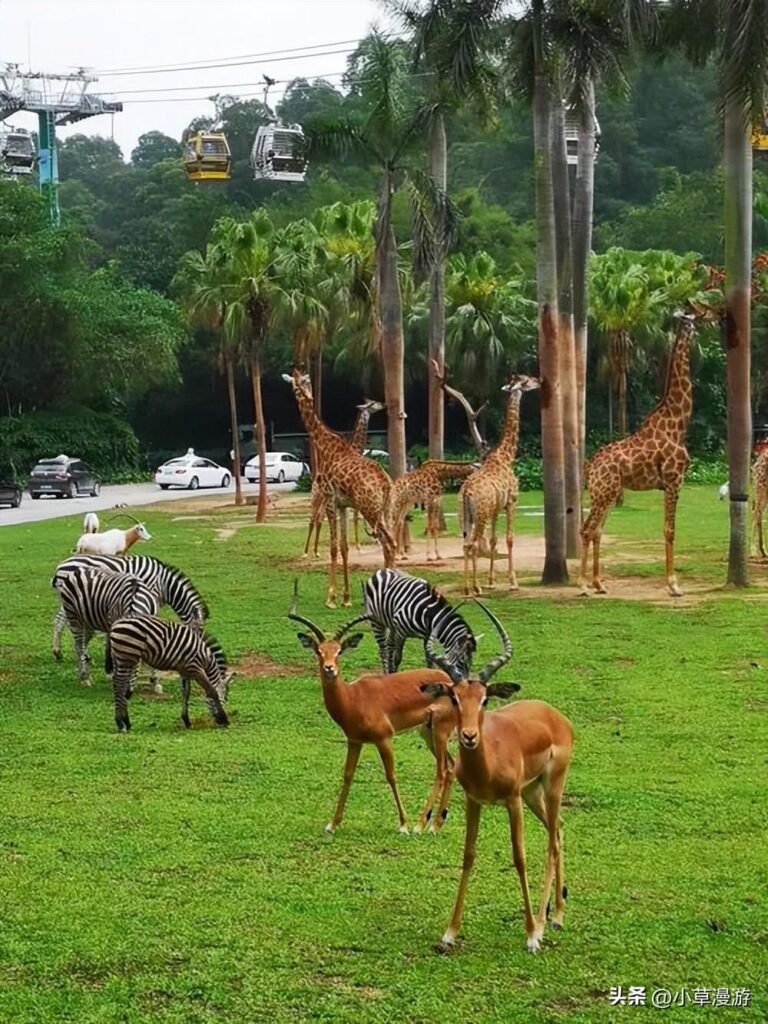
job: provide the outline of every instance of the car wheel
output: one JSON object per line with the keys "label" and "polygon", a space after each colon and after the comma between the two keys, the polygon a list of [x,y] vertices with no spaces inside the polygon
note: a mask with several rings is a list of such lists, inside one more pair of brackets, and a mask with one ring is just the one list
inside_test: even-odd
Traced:
{"label": "car wheel", "polygon": [[160,489],[165,490],[169,489],[169,485],[167,484],[160,484]]}
{"label": "car wheel", "polygon": [[256,478],[246,478],[248,483],[254,484],[255,482],[256,484]]}
{"label": "car wheel", "polygon": [[32,500],[39,500],[40,498],[40,494],[37,494],[33,493],[29,496],[31,496]]}
{"label": "car wheel", "polygon": [[193,477],[188,485],[190,490],[194,490],[198,489],[199,485],[199,481],[197,477]]}
{"label": "car wheel", "polygon": [[230,476],[227,474],[225,474],[222,480],[221,485],[222,488],[225,488],[229,487],[230,483]]}
{"label": "car wheel", "polygon": [[92,497],[98,497],[100,493],[100,483],[95,481],[90,493]]}
{"label": "car wheel", "polygon": [[277,477],[277,482],[281,484],[285,482],[285,472],[282,470],[280,470]]}
{"label": "car wheel", "polygon": [[78,490],[76,485],[74,481],[69,484],[68,498],[73,499],[78,496]]}
{"label": "car wheel", "polygon": [[21,492],[17,492],[12,502],[11,507],[16,508],[20,506],[22,498]]}

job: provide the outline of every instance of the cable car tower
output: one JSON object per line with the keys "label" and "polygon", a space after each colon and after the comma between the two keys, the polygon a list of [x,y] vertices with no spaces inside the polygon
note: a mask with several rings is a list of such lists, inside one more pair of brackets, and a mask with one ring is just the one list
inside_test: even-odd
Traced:
{"label": "cable car tower", "polygon": [[123,105],[119,102],[111,102],[87,93],[88,86],[97,80],[82,69],[75,74],[63,75],[36,73],[22,73],[17,64],[0,65],[0,122],[22,111],[34,112],[38,117],[38,174],[40,190],[47,201],[52,223],[58,224],[60,219],[58,199],[58,171],[55,129],[97,115],[122,111]]}

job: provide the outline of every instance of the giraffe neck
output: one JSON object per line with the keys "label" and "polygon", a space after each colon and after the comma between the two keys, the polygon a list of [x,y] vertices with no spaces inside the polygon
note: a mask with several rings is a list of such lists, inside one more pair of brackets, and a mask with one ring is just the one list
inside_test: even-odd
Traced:
{"label": "giraffe neck", "polygon": [[655,412],[654,418],[666,420],[667,433],[674,433],[680,436],[685,434],[692,409],[692,386],[690,374],[690,342],[691,330],[689,325],[684,324],[678,331],[671,351],[664,394]]}
{"label": "giraffe neck", "polygon": [[506,463],[514,462],[518,445],[519,431],[520,407],[522,392],[514,389],[509,395],[505,422],[501,438],[493,454]]}
{"label": "giraffe neck", "polygon": [[302,420],[315,448],[316,454],[321,463],[324,463],[324,458],[330,450],[337,449],[347,450],[347,444],[320,420],[315,411],[310,397],[300,388],[294,388],[294,393]]}
{"label": "giraffe neck", "polygon": [[351,448],[361,454],[362,454],[366,447],[370,414],[369,409],[363,409],[359,411],[353,430],[348,439],[348,443]]}

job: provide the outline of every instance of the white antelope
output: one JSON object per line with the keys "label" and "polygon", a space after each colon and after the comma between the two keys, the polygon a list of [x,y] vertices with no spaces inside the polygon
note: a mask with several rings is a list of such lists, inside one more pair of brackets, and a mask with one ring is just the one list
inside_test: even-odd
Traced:
{"label": "white antelope", "polygon": [[151,535],[143,523],[134,520],[135,525],[126,530],[114,529],[99,533],[84,533],[78,540],[75,550],[77,554],[111,555],[111,556],[124,555],[136,543],[141,540],[146,541],[151,539]]}
{"label": "white antelope", "polygon": [[100,526],[100,522],[98,516],[95,512],[89,512],[84,516],[83,525],[83,532],[86,534],[94,534],[99,532]]}
{"label": "white antelope", "polygon": [[[504,653],[479,672],[476,679],[463,678],[456,668],[439,655],[431,638],[428,647],[433,664],[441,665],[453,680],[448,684],[424,683],[424,694],[433,700],[447,695],[453,704],[460,748],[454,774],[466,792],[466,831],[462,872],[452,916],[438,948],[444,952],[454,946],[462,920],[466,890],[474,862],[482,805],[503,804],[509,816],[513,862],[519,878],[524,908],[528,950],[539,951],[546,922],[553,879],[555,887],[555,908],[551,923],[556,930],[562,927],[567,891],[563,883],[563,860],[560,810],[563,791],[572,754],[573,734],[571,723],[553,707],[540,700],[522,700],[487,713],[483,709],[494,690],[500,696],[505,684],[487,684],[489,677],[510,658],[513,649],[500,620],[480,604],[497,629],[504,645]],[[538,913],[533,913],[527,880],[523,817],[524,801],[548,831],[548,854]]]}
{"label": "white antelope", "polygon": [[[387,674],[367,674],[348,684],[343,681],[339,661],[345,650],[357,647],[364,635],[360,632],[341,639],[352,626],[366,619],[365,615],[356,617],[331,635],[327,635],[312,621],[296,613],[296,591],[288,618],[309,627],[313,635],[302,632],[297,636],[304,647],[313,651],[317,657],[324,702],[330,716],[345,734],[347,741],[347,753],[342,785],[333,817],[326,827],[326,832],[333,833],[341,823],[347,799],[363,745],[369,743],[377,747],[397,808],[400,833],[408,834],[407,819],[398,790],[392,750],[392,739],[395,734],[420,727],[427,728],[434,716],[452,712],[446,701],[437,703],[422,690],[425,682],[448,688],[451,679],[442,670],[424,669]],[[425,730],[424,736],[436,760],[436,774],[431,796],[419,822],[422,826],[436,794],[445,791],[452,762],[447,750],[448,739],[452,729]]]}

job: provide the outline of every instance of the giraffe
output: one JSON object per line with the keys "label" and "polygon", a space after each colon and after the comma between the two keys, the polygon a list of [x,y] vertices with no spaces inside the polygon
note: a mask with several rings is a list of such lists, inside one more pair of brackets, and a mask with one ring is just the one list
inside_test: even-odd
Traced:
{"label": "giraffe", "polygon": [[[508,573],[510,589],[516,590],[518,586],[513,567],[513,524],[519,484],[512,468],[516,455],[519,432],[520,403],[523,392],[540,388],[539,379],[524,375],[514,375],[501,389],[508,394],[507,412],[502,435],[497,445],[486,457],[480,468],[466,479],[459,493],[459,504],[464,540],[464,595],[478,594],[482,592],[477,583],[477,559],[483,543],[486,526],[490,521],[489,557],[490,561],[488,585],[491,589],[494,584],[494,564],[496,552],[496,530],[497,518],[503,509],[506,513],[506,538],[508,557]],[[472,565],[471,588],[469,581],[469,561]]]}
{"label": "giraffe", "polygon": [[753,537],[756,536],[758,543],[758,550],[762,558],[767,558],[763,536],[763,517],[768,500],[768,446],[763,442],[758,448],[758,454],[752,470],[753,486],[753,498],[752,502],[753,520]]}
{"label": "giraffe", "polygon": [[601,447],[585,467],[585,478],[590,497],[590,511],[581,529],[582,551],[580,586],[582,595],[588,594],[586,578],[590,542],[593,546],[593,570],[592,585],[596,593],[607,593],[600,576],[599,552],[602,528],[609,510],[624,489],[637,490],[664,490],[664,526],[667,588],[671,596],[681,596],[682,592],[674,571],[674,542],[676,509],[680,490],[690,459],[684,442],[692,407],[692,387],[690,375],[690,352],[697,316],[687,313],[677,313],[678,326],[670,354],[664,394],[657,406],[645,419],[634,434]]}
{"label": "giraffe", "polygon": [[[318,558],[318,547],[324,512],[324,502],[323,489],[320,477],[316,473],[312,483],[309,527],[303,557],[308,557],[314,530],[314,559]],[[362,455],[366,447],[370,415],[387,408],[383,403],[370,399],[366,399],[363,403],[357,406],[358,411],[354,427],[346,441],[352,451]],[[353,521],[356,549],[360,551],[359,536],[359,514],[357,509],[354,509]]]}
{"label": "giraffe", "polygon": [[314,409],[307,376],[295,368],[292,375],[284,374],[283,378],[291,384],[300,414],[314,448],[317,470],[322,480],[325,512],[329,524],[330,538],[330,562],[326,606],[335,608],[337,559],[340,547],[344,580],[342,603],[345,607],[351,605],[348,568],[347,508],[351,507],[359,510],[382,546],[385,568],[394,566],[395,544],[387,523],[392,481],[379,464],[352,451],[346,441],[327,427],[317,415]]}
{"label": "giraffe", "polygon": [[440,517],[440,506],[444,482],[451,479],[465,479],[477,469],[476,464],[465,462],[455,462],[436,460],[428,460],[419,467],[393,482],[390,515],[390,526],[396,540],[398,554],[402,559],[407,557],[404,542],[404,524],[408,510],[415,505],[425,505],[427,519],[427,561],[431,560],[430,537],[434,546],[434,559],[439,561],[438,540]]}

